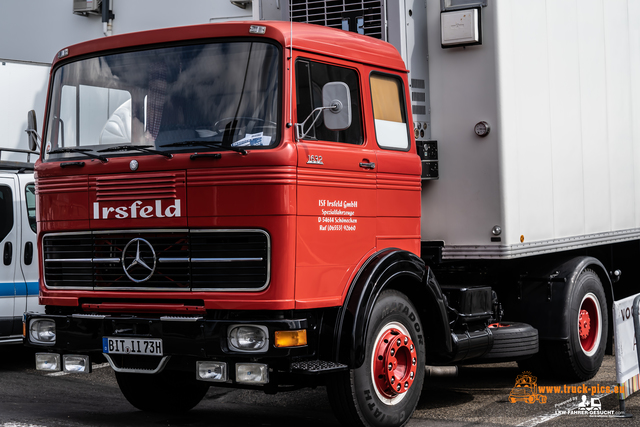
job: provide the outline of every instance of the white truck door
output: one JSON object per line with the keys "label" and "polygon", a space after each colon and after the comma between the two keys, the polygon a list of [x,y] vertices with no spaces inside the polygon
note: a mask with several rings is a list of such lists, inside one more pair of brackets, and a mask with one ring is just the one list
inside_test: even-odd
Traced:
{"label": "white truck door", "polygon": [[37,246],[36,213],[36,207],[35,184],[33,174],[19,174],[20,193],[21,197],[19,211],[20,209],[21,255],[19,261],[23,280],[26,286],[24,287],[26,300],[25,311],[39,312],[43,312],[43,307],[38,304],[39,290],[39,270]]}
{"label": "white truck door", "polygon": [[16,332],[20,328],[14,325],[16,316],[21,316],[27,298],[22,298],[22,304],[15,305],[16,299],[16,277],[19,281],[19,287],[26,287],[21,273],[16,271],[19,261],[15,254],[19,253],[18,242],[18,228],[16,223],[19,223],[19,200],[16,196],[17,179],[13,176],[0,177],[0,253],[2,261],[0,263],[0,343],[9,339],[15,338],[21,334],[21,330]]}

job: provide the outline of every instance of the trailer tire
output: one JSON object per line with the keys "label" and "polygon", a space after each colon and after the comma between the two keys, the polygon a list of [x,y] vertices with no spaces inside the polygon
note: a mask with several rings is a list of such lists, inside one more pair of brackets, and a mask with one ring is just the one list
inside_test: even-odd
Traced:
{"label": "trailer tire", "polygon": [[172,371],[164,371],[158,374],[145,374],[116,372],[116,377],[119,388],[129,403],[141,411],[160,413],[178,413],[185,412],[193,408],[203,399],[209,388],[209,384],[196,380],[190,375],[184,372]]}
{"label": "trailer tire", "polygon": [[423,386],[426,355],[421,322],[416,309],[406,295],[394,290],[387,290],[380,294],[371,312],[365,344],[365,362],[358,368],[334,374],[328,379],[327,392],[334,413],[344,426],[384,427],[400,427],[408,422],[419,400]]}
{"label": "trailer tire", "polygon": [[491,362],[512,361],[530,357],[538,352],[539,348],[538,341],[538,331],[533,327],[525,323],[513,322],[500,322],[488,326],[491,331],[493,336],[493,345],[489,352],[479,358],[483,362]]}
{"label": "trailer tire", "polygon": [[593,270],[585,269],[578,277],[569,299],[569,340],[565,342],[549,342],[544,346],[547,364],[552,367],[557,377],[573,381],[583,381],[593,378],[601,366],[604,356],[608,333],[608,318],[607,301],[600,278]]}

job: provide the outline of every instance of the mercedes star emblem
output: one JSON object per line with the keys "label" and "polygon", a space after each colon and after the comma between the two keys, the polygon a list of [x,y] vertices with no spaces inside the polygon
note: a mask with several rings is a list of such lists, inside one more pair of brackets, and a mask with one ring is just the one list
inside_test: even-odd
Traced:
{"label": "mercedes star emblem", "polygon": [[139,165],[138,161],[136,160],[131,160],[129,166],[131,171],[136,171],[138,169]]}
{"label": "mercedes star emblem", "polygon": [[140,238],[135,238],[128,242],[123,251],[121,260],[125,274],[133,281],[137,283],[145,282],[150,279],[154,272],[156,267],[156,255],[152,246],[147,240]]}

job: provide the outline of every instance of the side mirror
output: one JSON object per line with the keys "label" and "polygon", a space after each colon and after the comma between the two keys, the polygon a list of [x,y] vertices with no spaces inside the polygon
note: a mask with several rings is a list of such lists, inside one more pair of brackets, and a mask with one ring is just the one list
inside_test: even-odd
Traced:
{"label": "side mirror", "polygon": [[37,151],[38,147],[37,141],[38,137],[37,128],[37,122],[36,113],[33,109],[28,112],[27,127],[26,131],[28,135],[29,151]]}
{"label": "side mirror", "polygon": [[324,85],[322,90],[323,96],[323,117],[325,127],[331,130],[336,131],[344,130],[350,127],[352,120],[350,93],[348,85],[343,82],[331,82]]}

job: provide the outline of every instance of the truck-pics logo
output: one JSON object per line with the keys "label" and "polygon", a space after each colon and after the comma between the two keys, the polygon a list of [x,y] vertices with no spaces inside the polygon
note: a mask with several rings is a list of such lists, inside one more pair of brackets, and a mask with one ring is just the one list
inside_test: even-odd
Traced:
{"label": "truck-pics logo", "polygon": [[181,199],[176,199],[173,204],[163,207],[162,200],[155,200],[153,204],[144,204],[149,201],[144,202],[139,200],[134,202],[128,206],[100,206],[99,202],[93,202],[93,219],[103,219],[148,218],[181,217]]}
{"label": "truck-pics logo", "polygon": [[523,401],[532,404],[539,401],[542,404],[546,403],[547,399],[546,395],[538,394],[537,377],[533,376],[530,372],[523,372],[523,374],[517,376],[515,385],[512,389],[509,395],[509,402],[514,403],[519,401]]}

